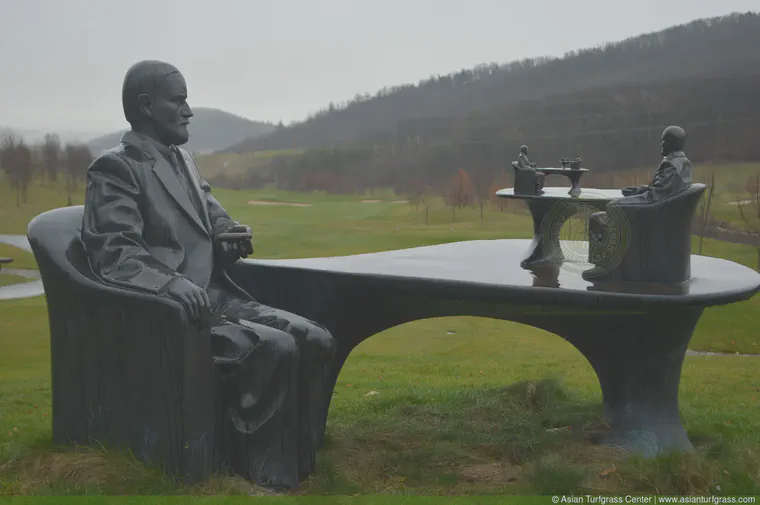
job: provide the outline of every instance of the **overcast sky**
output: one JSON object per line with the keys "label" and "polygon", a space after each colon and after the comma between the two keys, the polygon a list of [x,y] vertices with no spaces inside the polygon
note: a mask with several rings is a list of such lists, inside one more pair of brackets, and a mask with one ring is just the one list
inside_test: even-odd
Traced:
{"label": "overcast sky", "polygon": [[215,107],[259,121],[299,120],[323,106],[392,85],[410,82],[487,62],[506,62],[531,56],[562,55],[566,51],[614,41],[700,18],[759,9],[757,0],[285,0],[0,0],[0,47],[2,51],[0,78],[0,124],[19,128],[103,132],[126,127],[120,103],[120,87],[127,67],[141,59],[161,59],[176,65],[187,78],[190,105]]}

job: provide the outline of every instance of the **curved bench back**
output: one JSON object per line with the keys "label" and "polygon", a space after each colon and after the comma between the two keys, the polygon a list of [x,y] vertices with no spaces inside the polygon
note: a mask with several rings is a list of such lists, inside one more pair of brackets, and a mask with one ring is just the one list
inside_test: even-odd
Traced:
{"label": "curved bench back", "polygon": [[74,206],[55,209],[45,212],[35,217],[29,224],[27,230],[27,235],[35,257],[40,268],[40,272],[46,292],[56,284],[64,283],[75,278],[81,283],[89,281],[99,283],[91,270],[80,236],[84,206]]}
{"label": "curved bench back", "polygon": [[628,205],[623,201],[611,203],[622,210],[630,230],[630,239],[628,251],[618,268],[621,280],[638,282],[679,283],[687,281],[691,278],[690,260],[691,256],[692,219],[706,186],[700,183],[695,183],[685,190],[675,195],[653,203]]}

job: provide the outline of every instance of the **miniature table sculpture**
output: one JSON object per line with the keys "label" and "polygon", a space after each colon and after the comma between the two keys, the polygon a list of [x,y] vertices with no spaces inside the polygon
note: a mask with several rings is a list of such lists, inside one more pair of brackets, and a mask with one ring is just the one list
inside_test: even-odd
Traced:
{"label": "miniature table sculpture", "polygon": [[567,194],[574,196],[579,196],[581,193],[580,182],[581,176],[590,170],[585,168],[569,169],[565,168],[541,167],[536,167],[536,171],[544,174],[548,177],[550,175],[561,175],[567,177],[571,183],[571,187]]}
{"label": "miniature table sculpture", "polygon": [[[524,200],[530,210],[533,222],[533,239],[527,252],[520,264],[524,268],[531,268],[544,263],[560,263],[564,258],[560,245],[560,231],[566,220],[584,208],[590,208],[596,211],[606,210],[606,203],[622,197],[621,190],[601,189],[585,189],[577,196],[571,196],[566,188],[544,188],[543,195],[529,195],[517,193],[511,187],[495,192],[498,197]],[[622,247],[626,246],[628,239],[626,227],[618,225],[616,238]],[[572,170],[563,170],[568,173]]]}

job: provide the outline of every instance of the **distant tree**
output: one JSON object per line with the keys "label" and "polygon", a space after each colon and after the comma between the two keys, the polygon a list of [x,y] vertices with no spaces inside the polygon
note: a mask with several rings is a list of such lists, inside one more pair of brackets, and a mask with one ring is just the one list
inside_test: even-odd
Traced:
{"label": "distant tree", "polygon": [[421,199],[425,189],[425,185],[423,181],[417,179],[407,183],[404,192],[411,207],[413,207],[418,213]]}
{"label": "distant tree", "polygon": [[50,181],[56,181],[61,162],[61,140],[57,134],[46,133],[41,149],[42,174]]}
{"label": "distant tree", "polygon": [[429,211],[433,201],[435,197],[435,193],[433,190],[433,188],[428,185],[425,185],[419,197],[419,201],[423,207],[425,215],[425,224],[428,225],[429,219]]}
{"label": "distant tree", "polygon": [[700,240],[699,238],[698,255],[702,254],[703,239],[708,226],[712,220],[711,205],[715,187],[715,172],[714,169],[711,173],[711,178],[707,190],[703,195],[699,210],[697,215]]}
{"label": "distant tree", "polygon": [[508,203],[508,199],[500,197],[496,195],[496,192],[507,187],[507,185],[502,183],[498,178],[489,188],[489,199],[492,204],[499,208],[500,212],[503,213]]}
{"label": "distant tree", "polygon": [[17,206],[20,206],[20,188],[19,179],[17,173],[16,150],[17,140],[15,136],[11,134],[4,138],[0,152],[0,165],[5,173],[11,189],[11,192],[16,192],[16,202]]}
{"label": "distant tree", "polygon": [[75,190],[79,183],[84,182],[87,170],[93,160],[92,155],[87,145],[70,143],[66,145],[65,152],[66,185],[68,206],[72,206],[72,192]]}
{"label": "distant tree", "polygon": [[472,205],[475,199],[474,187],[470,176],[467,171],[460,169],[451,179],[445,190],[444,200],[446,204],[452,208],[452,219],[456,221],[456,208],[460,208]]}
{"label": "distant tree", "polygon": [[484,207],[491,197],[491,186],[492,174],[488,167],[478,163],[473,170],[471,179],[473,188],[474,199],[479,206],[480,212],[480,220],[482,225],[484,219]]}
{"label": "distant tree", "polygon": [[760,272],[760,173],[758,173],[750,179],[747,184],[747,188],[750,198],[742,200],[737,196],[737,204],[743,224],[748,235],[754,239],[754,245],[757,257],[756,270]]}
{"label": "distant tree", "polygon": [[19,181],[23,203],[28,203],[28,187],[34,175],[34,167],[32,150],[22,139],[18,144],[16,148],[17,156],[17,166]]}
{"label": "distant tree", "polygon": [[27,202],[27,193],[28,187],[33,175],[32,152],[22,139],[17,138],[11,134],[4,139],[0,152],[0,164],[10,183],[11,191],[16,193],[16,203],[19,207],[22,201]]}

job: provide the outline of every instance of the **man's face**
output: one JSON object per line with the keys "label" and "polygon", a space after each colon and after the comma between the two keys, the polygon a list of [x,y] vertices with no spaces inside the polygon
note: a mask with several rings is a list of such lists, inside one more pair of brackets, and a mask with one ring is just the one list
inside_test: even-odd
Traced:
{"label": "man's face", "polygon": [[671,146],[671,142],[669,138],[667,136],[663,136],[661,142],[661,152],[662,156],[666,156],[673,150]]}
{"label": "man's face", "polygon": [[187,102],[187,90],[185,81],[182,75],[177,72],[167,75],[162,83],[158,85],[151,100],[150,109],[153,124],[160,141],[167,145],[181,145],[186,143],[190,137],[187,126],[193,114]]}

